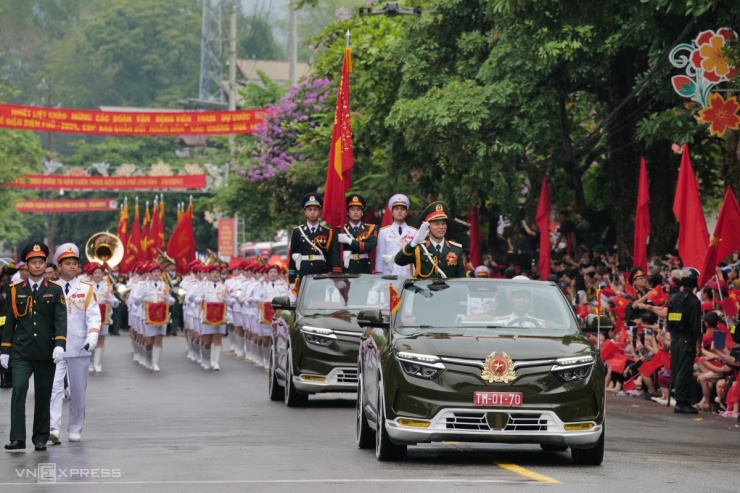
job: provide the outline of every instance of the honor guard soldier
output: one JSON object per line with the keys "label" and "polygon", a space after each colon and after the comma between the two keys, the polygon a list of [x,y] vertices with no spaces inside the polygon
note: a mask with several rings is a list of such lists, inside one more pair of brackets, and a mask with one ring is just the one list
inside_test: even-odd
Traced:
{"label": "honor guard soldier", "polygon": [[292,285],[296,280],[310,274],[331,273],[331,262],[333,231],[321,225],[319,221],[323,200],[321,195],[314,193],[305,194],[302,202],[307,223],[294,228],[291,236],[289,256],[289,281]]}
{"label": "honor guard soldier", "polygon": [[417,229],[410,227],[406,222],[410,202],[407,196],[400,194],[395,194],[388,200],[388,208],[391,212],[393,223],[380,229],[378,236],[376,251],[375,272],[379,274],[393,274],[401,276],[413,276],[413,265],[399,266],[394,261],[396,255],[402,247],[411,241],[417,233]]}
{"label": "honor guard soldier", "polygon": [[45,244],[39,242],[26,245],[20,255],[28,266],[29,278],[11,285],[9,298],[6,307],[1,346],[0,365],[7,368],[12,358],[12,382],[10,442],[4,447],[9,450],[26,449],[25,406],[29,379],[33,374],[35,385],[35,402],[32,440],[36,450],[46,450],[50,427],[50,404],[56,364],[61,363],[65,353],[67,330],[67,312],[63,291],[60,286],[43,278],[49,250]]}
{"label": "honor guard soldier", "polygon": [[354,194],[346,197],[347,214],[348,222],[336,230],[337,242],[333,250],[332,271],[337,272],[372,274],[372,269],[368,254],[373,251],[377,244],[375,225],[362,223],[366,205],[365,199],[360,195]]}
{"label": "honor guard soldier", "polygon": [[466,277],[465,267],[462,261],[463,250],[460,244],[444,239],[447,230],[448,208],[447,203],[436,201],[428,205],[422,213],[422,223],[414,238],[396,254],[395,263],[401,266],[414,264],[415,268],[415,276],[419,278],[437,277],[446,278]]}
{"label": "honor guard soldier", "polygon": [[70,442],[80,441],[85,415],[86,392],[91,353],[97,345],[101,324],[101,313],[97,301],[93,285],[82,281],[76,275],[79,271],[79,251],[76,245],[69,243],[58,246],[54,256],[54,263],[60,271],[59,283],[63,290],[67,309],[67,340],[65,356],[56,366],[51,398],[50,415],[50,432],[49,439],[55,444],[60,443],[60,435],[65,375],[68,379],[70,397],[68,425],[68,437]]}

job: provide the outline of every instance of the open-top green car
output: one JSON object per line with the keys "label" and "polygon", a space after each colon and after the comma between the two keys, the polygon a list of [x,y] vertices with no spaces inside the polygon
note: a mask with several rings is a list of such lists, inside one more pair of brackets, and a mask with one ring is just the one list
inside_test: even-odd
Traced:
{"label": "open-top green car", "polygon": [[322,392],[355,392],[357,388],[357,357],[362,329],[357,323],[357,314],[363,310],[373,308],[387,317],[389,313],[389,285],[401,283],[395,276],[348,274],[327,274],[308,276],[302,280],[299,296],[293,305],[287,297],[273,298],[272,307],[276,310],[272,324],[268,388],[268,394],[271,400],[283,400],[288,407],[304,405],[309,395]]}
{"label": "open-top green car", "polygon": [[545,451],[562,451],[570,448],[573,461],[578,464],[597,465],[603,461],[605,385],[603,365],[595,348],[580,330],[574,312],[559,288],[552,283],[536,281],[481,279],[438,279],[434,280],[405,280],[400,291],[400,301],[394,293],[390,320],[377,310],[365,310],[359,316],[359,324],[366,328],[360,344],[356,439],[360,448],[374,448],[379,460],[398,460],[405,456],[408,444],[444,441],[540,444]]}

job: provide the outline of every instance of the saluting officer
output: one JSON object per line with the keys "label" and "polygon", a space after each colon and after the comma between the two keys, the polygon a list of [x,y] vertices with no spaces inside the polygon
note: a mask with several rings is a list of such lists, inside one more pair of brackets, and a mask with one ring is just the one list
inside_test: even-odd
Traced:
{"label": "saluting officer", "polygon": [[347,214],[348,222],[336,230],[337,242],[333,249],[332,256],[332,268],[333,272],[363,273],[372,274],[372,269],[368,254],[376,248],[377,240],[375,225],[362,223],[366,205],[365,199],[360,194],[354,194],[346,197]]}
{"label": "saluting officer", "polygon": [[45,244],[38,242],[25,245],[21,256],[28,266],[29,278],[11,285],[9,298],[5,312],[5,324],[2,335],[0,363],[3,367],[8,367],[9,359],[12,355],[12,382],[10,443],[4,446],[9,450],[26,449],[25,406],[29,379],[33,373],[35,385],[35,404],[32,440],[37,451],[46,450],[50,427],[50,404],[55,366],[62,361],[65,353],[67,329],[67,313],[63,291],[60,286],[43,278],[49,250]]}
{"label": "saluting officer", "polygon": [[331,272],[333,234],[332,230],[321,225],[319,221],[323,200],[321,195],[314,193],[305,194],[302,202],[307,223],[294,228],[291,236],[289,256],[289,280],[292,286],[296,279],[300,279],[309,274],[318,274]]}
{"label": "saluting officer", "polygon": [[50,405],[50,432],[49,439],[55,444],[60,443],[60,436],[65,375],[68,379],[70,395],[68,426],[68,438],[70,442],[80,441],[85,417],[86,392],[91,354],[95,349],[99,338],[101,323],[101,315],[93,285],[82,281],[76,275],[79,269],[79,248],[71,242],[58,246],[54,256],[54,264],[58,266],[60,273],[59,283],[62,288],[66,302],[67,314],[67,350],[63,359],[56,365]]}
{"label": "saluting officer", "polygon": [[402,247],[411,241],[417,233],[417,229],[409,226],[406,222],[410,202],[407,196],[402,194],[395,194],[388,200],[388,208],[391,212],[393,223],[380,229],[377,242],[375,271],[379,274],[393,274],[403,276],[413,276],[412,265],[402,266],[397,265],[394,260],[396,255]]}
{"label": "saluting officer", "polygon": [[416,270],[415,276],[419,278],[437,277],[446,278],[466,277],[465,267],[462,261],[463,250],[462,245],[445,239],[447,229],[448,207],[446,203],[437,200],[428,205],[422,213],[422,223],[413,240],[406,245],[396,254],[395,263],[401,266],[414,264]]}

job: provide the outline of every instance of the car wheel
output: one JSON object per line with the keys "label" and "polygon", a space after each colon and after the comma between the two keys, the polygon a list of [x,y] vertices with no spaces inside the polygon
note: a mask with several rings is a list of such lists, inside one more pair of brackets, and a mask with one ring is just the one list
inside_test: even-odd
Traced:
{"label": "car wheel", "polygon": [[277,383],[276,366],[274,352],[271,348],[270,353],[269,367],[268,388],[268,396],[271,401],[276,401],[283,400],[284,398],[285,389]]}
{"label": "car wheel", "polygon": [[602,433],[597,443],[594,447],[587,449],[581,449],[571,448],[571,455],[573,463],[577,465],[584,465],[595,466],[600,465],[603,461],[604,453],[605,431],[605,423],[602,427]]}
{"label": "car wheel", "polygon": [[299,393],[295,388],[292,381],[293,377],[292,358],[291,347],[286,348],[287,356],[286,379],[284,393],[284,401],[286,406],[291,407],[299,407],[305,404],[308,399],[308,395]]}
{"label": "car wheel", "polygon": [[375,442],[376,458],[380,461],[397,461],[405,459],[407,449],[407,445],[399,445],[391,442],[385,426],[385,408],[382,385],[379,384],[377,400],[377,424],[375,436]]}
{"label": "car wheel", "polygon": [[543,451],[552,452],[560,452],[565,451],[568,449],[568,445],[547,444],[540,444],[540,446]]}
{"label": "car wheel", "polygon": [[373,446],[375,437],[374,432],[370,427],[364,412],[364,394],[362,378],[361,375],[358,380],[358,388],[356,406],[356,440],[357,444],[360,449],[371,449]]}

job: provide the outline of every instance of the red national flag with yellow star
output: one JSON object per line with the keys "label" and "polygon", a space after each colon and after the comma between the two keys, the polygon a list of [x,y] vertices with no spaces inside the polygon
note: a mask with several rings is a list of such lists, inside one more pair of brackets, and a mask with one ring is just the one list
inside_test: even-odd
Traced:
{"label": "red national flag with yellow star", "polygon": [[398,292],[392,284],[389,284],[390,313],[395,314],[398,310],[400,306],[400,297]]}
{"label": "red national flag with yellow star", "polygon": [[647,299],[651,301],[655,306],[661,306],[665,304],[668,300],[668,296],[665,292],[662,286],[657,286],[648,294]]}
{"label": "red national flag with yellow star", "polygon": [[119,218],[117,230],[116,235],[124,246],[125,247],[128,242],[129,235],[128,224],[128,205],[126,201],[124,203],[119,214]]}
{"label": "red national flag with yellow star", "polygon": [[345,48],[344,57],[337,98],[330,150],[322,216],[324,220],[333,227],[340,227],[346,220],[346,210],[345,193],[350,188],[351,178],[351,170],[354,165],[352,133],[350,109],[349,75],[352,70],[351,53],[350,48]]}
{"label": "red national flag with yellow star", "polygon": [[734,194],[728,185],[725,197],[720,210],[715,229],[704,258],[703,266],[700,272],[699,287],[704,286],[716,273],[716,267],[720,261],[740,248],[740,229],[738,226],[740,223],[740,207]]}
{"label": "red national flag with yellow star", "polygon": [[131,271],[138,260],[139,260],[141,245],[140,216],[138,203],[136,203],[131,235],[127,241],[124,253],[124,257],[119,266],[119,273],[127,273]]}

